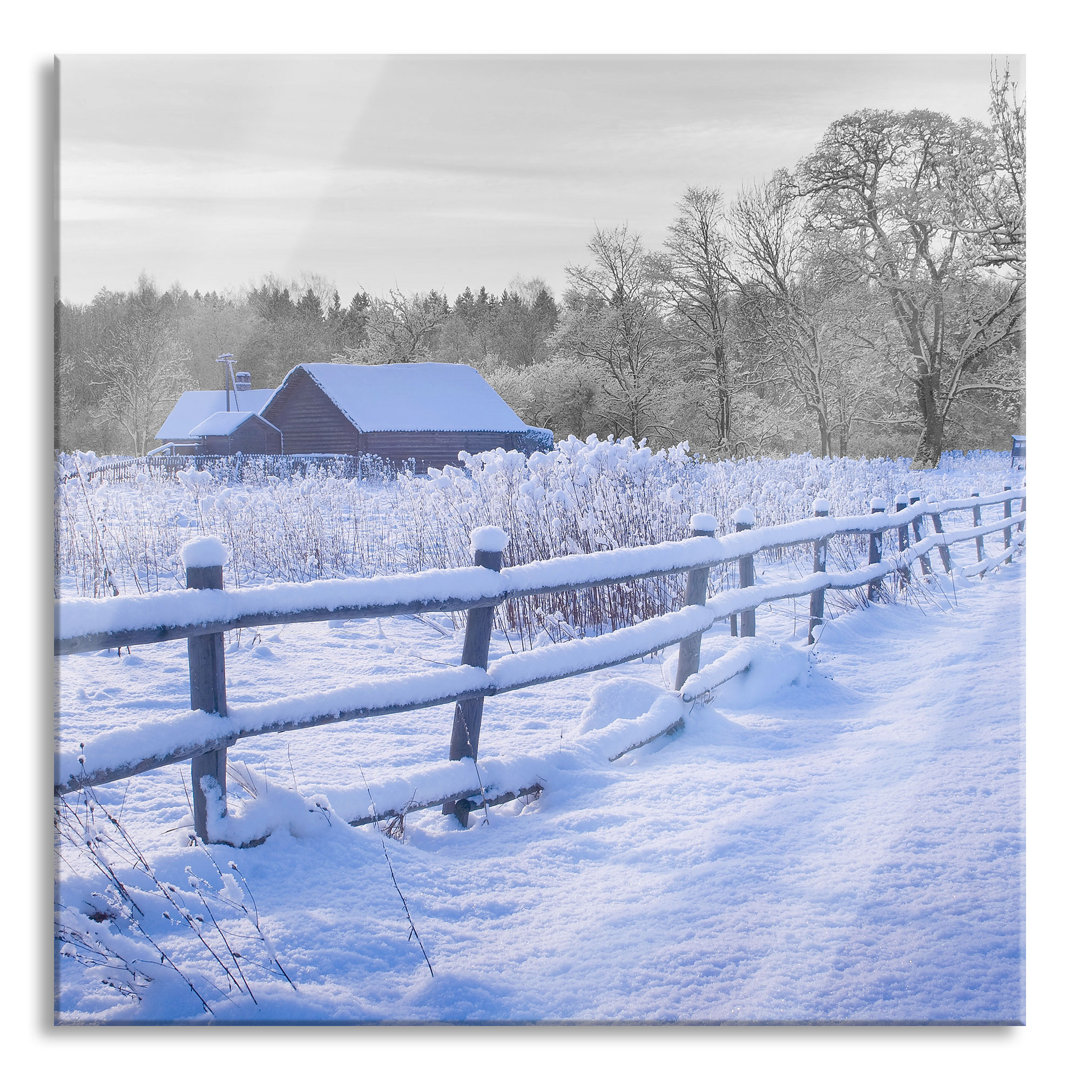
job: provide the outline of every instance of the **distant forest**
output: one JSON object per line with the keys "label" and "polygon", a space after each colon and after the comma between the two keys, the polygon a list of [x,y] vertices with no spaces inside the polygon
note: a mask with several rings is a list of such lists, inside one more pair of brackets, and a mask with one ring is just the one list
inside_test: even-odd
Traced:
{"label": "distant forest", "polygon": [[332,283],[315,274],[293,283],[268,277],[254,287],[222,295],[174,285],[163,292],[145,275],[130,292],[100,291],[89,304],[55,303],[56,448],[143,455],[181,391],[222,387],[221,353],[231,353],[256,387],[273,387],[296,364],[334,360],[371,364],[434,361],[474,365],[526,422],[566,434],[647,438],[653,447],[683,442],[707,457],[781,456],[804,451],[825,455],[908,456],[932,466],[946,449],[1007,448],[1010,434],[1024,431],[1026,272],[1026,109],[1007,73],[994,70],[986,124],[932,113],[863,110],[835,121],[806,160],[728,198],[717,189],[692,187],[678,201],[662,247],[649,251],[629,225],[596,231],[567,273],[568,288],[558,299],[541,279],[516,281],[493,293],[480,283],[452,299],[441,293],[340,296]]}

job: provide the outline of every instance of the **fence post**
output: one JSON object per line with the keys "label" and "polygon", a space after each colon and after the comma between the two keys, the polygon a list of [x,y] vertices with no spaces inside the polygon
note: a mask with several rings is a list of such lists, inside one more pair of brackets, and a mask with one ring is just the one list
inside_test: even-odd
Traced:
{"label": "fence post", "polygon": [[[951,574],[951,559],[947,543],[944,542],[938,546],[939,555],[945,572]],[[940,513],[931,513],[931,519],[935,532],[941,536],[944,532]]]}
{"label": "fence post", "polygon": [[[467,696],[456,700],[448,760],[457,761],[466,758],[477,759],[479,738],[485,697],[481,694]],[[468,611],[461,660],[462,664],[487,670],[491,635],[495,606],[475,607]],[[474,530],[471,536],[475,565],[499,572],[502,566],[503,552],[508,541],[507,533],[496,527],[489,526]],[[454,814],[463,827],[467,827],[469,815],[468,804],[463,800],[456,802],[449,800],[443,804],[443,814]]]}
{"label": "fence post", "polygon": [[[700,631],[681,640],[675,684],[676,690],[680,690],[689,676],[699,671],[701,635]],[[700,606],[706,603],[710,567],[703,567],[691,570],[688,574],[684,599],[684,606]],[[697,537],[703,536],[714,538],[717,525],[715,517],[705,514],[695,514],[691,519],[692,536]]]}
{"label": "fence post", "polygon": [[[753,553],[739,557],[739,588],[753,587],[755,579],[754,560]],[[756,609],[752,607],[739,613],[739,637],[754,637],[756,633]],[[734,518],[736,533],[751,529],[756,521],[754,511],[751,507],[745,506],[736,511]]]}
{"label": "fence post", "polygon": [[[901,557],[909,546],[908,527],[902,524],[898,528],[898,551]],[[902,587],[910,582],[910,566],[905,562],[899,567],[900,579]],[[896,512],[899,513],[908,507],[907,500],[898,496],[895,505]]]}
{"label": "fence post", "polygon": [[[975,538],[976,550],[976,559],[977,563],[981,563],[984,559],[984,554],[983,539],[981,535]],[[982,526],[981,511],[981,506],[977,503],[973,508],[973,526],[977,528]],[[978,499],[980,494],[978,490],[971,490],[971,497]],[[980,578],[984,575],[985,571],[980,571]]]}
{"label": "fence post", "polygon": [[[748,508],[741,508],[734,513],[733,518],[736,532],[743,531],[747,528],[751,527],[753,520],[753,511]],[[730,636],[735,637],[739,636],[739,613],[732,613],[729,617]],[[749,513],[750,517],[750,525],[740,523],[740,514]]]}
{"label": "fence post", "polygon": [[[915,538],[916,544],[920,543],[923,539],[921,524],[922,516],[920,515],[912,520],[912,531]],[[928,555],[920,553],[919,558],[924,576],[930,576],[932,573],[932,569]],[[910,506],[920,502],[920,494],[912,491],[909,495]]]}
{"label": "fence post", "polygon": [[[218,633],[188,636],[188,659],[191,709],[227,716],[225,678],[224,633]],[[191,758],[191,770],[194,828],[200,840],[208,843],[208,794],[219,800],[217,813],[224,816],[226,805],[227,746],[230,742],[212,744]],[[223,589],[223,565],[228,552],[218,539],[206,536],[190,541],[180,550],[186,572],[186,586],[190,589]]]}
{"label": "fence post", "polygon": [[[868,565],[879,565],[881,561],[883,532],[879,531],[870,533],[869,541],[868,560]],[[872,580],[868,585],[868,600],[873,603],[881,598],[881,580]],[[870,505],[871,513],[884,513],[886,506],[885,500],[880,498],[872,498]]]}
{"label": "fence post", "polygon": [[[810,614],[808,634],[808,644],[814,644],[814,631],[823,624],[825,589],[823,588],[810,593]],[[827,550],[827,539],[813,542],[813,573],[824,572],[826,568]],[[829,516],[830,509],[828,500],[822,498],[815,501],[813,508],[814,516],[818,518]]]}
{"label": "fence post", "polygon": [[[1009,521],[1012,516],[1011,506],[1013,501],[1006,499],[1003,505],[1004,511],[1002,520]],[[1004,532],[1005,549],[1008,550],[1011,546],[1012,531],[1011,526],[1006,525]],[[1009,564],[1013,561],[1010,553],[1004,560],[1005,564]],[[1012,490],[1011,484],[1004,484],[1004,491]]]}

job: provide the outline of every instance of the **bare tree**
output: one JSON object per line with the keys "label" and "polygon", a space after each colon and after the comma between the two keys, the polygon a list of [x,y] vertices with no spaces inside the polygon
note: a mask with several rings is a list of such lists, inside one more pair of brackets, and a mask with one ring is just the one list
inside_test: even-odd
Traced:
{"label": "bare tree", "polygon": [[1026,258],[1026,102],[1018,99],[1016,82],[1010,75],[1008,64],[1000,72],[995,62],[991,74],[990,126],[994,137],[993,170],[987,179],[986,190],[969,192],[969,199],[978,216],[978,229],[990,242],[985,261],[990,265],[1008,267],[1020,273],[1024,273]]}
{"label": "bare tree", "polygon": [[748,350],[761,357],[763,375],[785,385],[815,422],[821,456],[846,455],[854,419],[875,392],[875,354],[881,351],[883,336],[873,299],[858,277],[806,228],[801,200],[789,175],[781,170],[768,183],[742,191],[730,210],[733,277],[739,288],[743,331]]}
{"label": "bare tree", "polygon": [[1004,232],[989,223],[1005,190],[1001,180],[1002,152],[991,130],[970,120],[957,121],[925,110],[901,113],[863,109],[832,124],[814,153],[799,165],[801,187],[811,200],[810,222],[832,246],[834,253],[886,296],[904,346],[905,370],[920,432],[914,457],[917,465],[932,466],[940,459],[950,410],[962,395],[991,388],[1006,394],[1018,391],[1018,380],[1010,379],[1007,360],[1024,319],[1025,289],[1022,262],[1022,208]]}
{"label": "bare tree", "polygon": [[97,412],[101,420],[116,425],[125,433],[135,455],[144,455],[151,439],[189,379],[190,352],[176,337],[175,330],[151,282],[142,276],[135,292],[123,299],[123,313],[86,357],[87,367],[98,398]]}
{"label": "bare tree", "polygon": [[589,265],[573,265],[566,268],[571,287],[557,334],[557,344],[564,352],[596,365],[606,376],[601,385],[608,404],[608,419],[615,435],[632,437],[671,436],[671,425],[666,422],[665,384],[670,380],[670,360],[665,348],[658,299],[640,237],[623,226],[612,229],[597,229],[588,247],[594,259]]}
{"label": "bare tree", "polygon": [[723,198],[718,189],[690,187],[678,204],[676,221],[669,227],[663,253],[655,262],[658,283],[663,297],[667,326],[679,361],[693,385],[706,390],[701,403],[711,431],[709,452],[722,455],[732,450],[734,376],[728,341],[728,324],[734,307],[732,297],[734,284],[730,268],[731,243],[724,231]]}
{"label": "bare tree", "polygon": [[387,297],[372,300],[366,323],[366,340],[356,347],[345,347],[345,358],[353,362],[372,364],[412,363],[426,361],[430,356],[435,334],[450,315],[444,304],[434,302],[431,296],[407,295],[397,290],[391,290]]}

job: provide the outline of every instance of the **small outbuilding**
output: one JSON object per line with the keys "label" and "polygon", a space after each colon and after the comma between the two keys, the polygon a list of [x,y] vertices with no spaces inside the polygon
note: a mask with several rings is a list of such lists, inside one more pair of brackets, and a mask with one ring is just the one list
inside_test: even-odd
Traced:
{"label": "small outbuilding", "polygon": [[295,366],[262,409],[261,417],[281,433],[283,454],[321,454],[376,455],[391,461],[414,461],[418,469],[456,463],[461,450],[474,453],[499,447],[527,452],[553,447],[552,432],[526,425],[477,371],[467,365],[432,363],[381,365],[357,365],[341,363],[314,363]]}
{"label": "small outbuilding", "polygon": [[196,453],[209,455],[260,454],[280,454],[282,445],[281,432],[255,412],[241,411],[216,412],[194,427],[189,434],[196,440]]}
{"label": "small outbuilding", "polygon": [[258,413],[275,392],[272,388],[256,390],[249,389],[231,390],[227,393],[223,390],[207,390],[187,391],[182,394],[155,436],[161,446],[168,443],[177,444],[177,449],[191,453],[198,451],[197,438],[193,433],[194,429],[217,413]]}
{"label": "small outbuilding", "polygon": [[1026,435],[1013,435],[1012,439],[1011,468],[1026,469]]}

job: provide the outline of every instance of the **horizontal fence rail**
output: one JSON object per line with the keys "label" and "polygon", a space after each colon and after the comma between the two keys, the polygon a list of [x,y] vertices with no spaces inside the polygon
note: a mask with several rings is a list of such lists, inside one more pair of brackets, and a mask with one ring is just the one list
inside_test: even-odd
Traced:
{"label": "horizontal fence rail", "polygon": [[[867,587],[869,600],[879,599],[887,577],[906,587],[917,563],[923,574],[931,574],[930,555],[935,552],[945,574],[981,575],[1019,554],[1026,539],[1026,489],[1003,491],[927,504],[915,494],[898,499],[891,513],[876,499],[869,514],[833,518],[820,500],[812,518],[756,529],[748,508],[736,514],[736,532],[718,537],[714,518],[695,514],[689,539],[636,548],[569,556],[518,566],[501,566],[506,534],[490,527],[474,532],[475,566],[367,579],[288,583],[225,591],[222,585],[226,551],[215,539],[203,538],[184,546],[188,590],[130,597],[64,600],[56,602],[54,651],[57,656],[187,638],[192,708],[173,717],[96,737],[91,748],[57,754],[54,791],[57,796],[191,759],[196,833],[207,841],[216,816],[224,816],[226,749],[240,739],[455,703],[450,760],[476,759],[485,698],[614,666],[680,645],[674,712],[660,717],[628,747],[616,748],[611,760],[682,725],[682,710],[749,666],[754,652],[742,644],[699,672],[701,635],[723,620],[738,637],[754,638],[756,608],[777,600],[810,597],[809,642],[821,631],[825,591]],[[461,665],[436,672],[367,678],[355,686],[235,707],[225,704],[223,634],[231,630],[262,625],[381,617],[439,611],[468,612]],[[683,608],[599,636],[548,645],[487,662],[494,608],[508,600],[683,573],[688,575]],[[539,791],[540,783],[529,780],[500,793],[472,783],[457,787],[449,795],[354,815],[354,825],[440,804],[465,824],[476,807]],[[812,544],[814,572],[796,580],[755,583],[753,557],[761,552]],[[867,564],[853,569],[826,569],[828,540],[839,535],[868,535]],[[739,586],[707,596],[708,571],[731,562],[739,565]],[[949,547],[975,541],[976,562],[958,566]],[[943,516],[970,511],[972,525],[944,529]],[[882,536],[897,532],[897,553],[883,555]],[[1000,551],[987,555],[985,538],[1001,533]],[[1001,506],[1001,517],[983,522],[982,511]]]}

